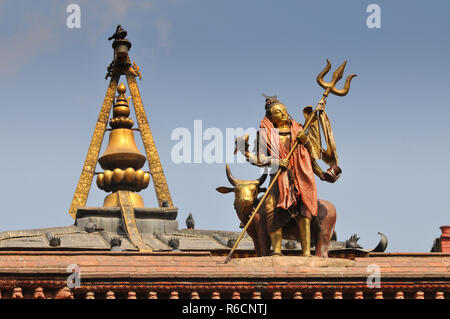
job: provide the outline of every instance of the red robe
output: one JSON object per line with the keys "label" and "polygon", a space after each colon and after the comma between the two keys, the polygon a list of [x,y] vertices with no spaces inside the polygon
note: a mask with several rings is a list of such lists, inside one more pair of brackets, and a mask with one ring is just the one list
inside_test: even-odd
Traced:
{"label": "red robe", "polygon": [[[301,200],[309,214],[313,216],[317,216],[318,204],[316,185],[310,157],[309,153],[303,145],[299,145],[292,155],[289,164],[289,169],[293,172],[294,186],[289,182],[289,178],[287,169],[282,171],[278,179],[279,196],[277,206],[278,207],[286,210],[292,206],[297,206],[297,200],[301,195]],[[302,126],[291,118],[291,135],[290,148],[288,149],[281,143],[278,135],[271,134],[275,129],[271,121],[265,116],[260,125],[260,140],[267,148],[268,154],[276,158],[281,159],[285,159],[295,143],[298,133],[302,130]]]}

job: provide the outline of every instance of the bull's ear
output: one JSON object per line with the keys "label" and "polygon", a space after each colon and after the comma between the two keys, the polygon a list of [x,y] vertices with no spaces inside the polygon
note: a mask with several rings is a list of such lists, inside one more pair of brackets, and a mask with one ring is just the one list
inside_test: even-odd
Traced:
{"label": "bull's ear", "polygon": [[267,188],[258,188],[258,192],[266,192],[267,190]]}
{"label": "bull's ear", "polygon": [[221,186],[223,187],[220,187],[216,188],[217,191],[223,194],[230,193],[230,192],[234,192],[234,188],[232,188]]}

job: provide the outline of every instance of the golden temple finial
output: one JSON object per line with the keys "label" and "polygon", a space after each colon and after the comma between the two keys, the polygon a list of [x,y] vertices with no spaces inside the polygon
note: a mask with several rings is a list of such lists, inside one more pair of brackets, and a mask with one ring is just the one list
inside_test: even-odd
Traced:
{"label": "golden temple finial", "polygon": [[[147,158],[159,208],[174,207],[165,176],[143,105],[135,77],[141,78],[139,68],[135,63],[131,64],[129,52],[132,46],[130,41],[125,38],[127,32],[122,27],[118,27],[115,34],[111,37],[114,54],[113,60],[108,67],[105,79],[111,78],[96,124],[91,141],[68,213],[75,219],[79,208],[85,208],[98,160],[105,172],[98,175],[109,181],[109,177],[105,175],[107,171],[114,171],[117,167],[123,171],[130,167],[136,172],[142,167],[146,159],[136,148],[132,128],[134,124],[132,119],[128,117],[130,113],[129,100],[125,96],[126,89],[125,84],[119,84],[119,80],[122,75],[126,76],[129,91],[131,95],[137,123]],[[128,165],[130,160],[120,163],[121,157],[119,150],[119,139],[115,136],[120,134],[129,139],[126,143],[127,150],[133,149],[130,157],[136,161],[133,165]],[[100,160],[99,154],[108,122],[111,128],[110,144]],[[144,187],[150,177],[144,174],[141,185],[136,182],[142,178],[139,176],[135,176],[134,182]],[[112,186],[100,177],[97,181],[99,186],[108,188],[107,183],[113,192]],[[113,117],[109,119],[110,113],[114,103]],[[115,104],[114,99],[116,90],[118,94]],[[128,175],[130,179],[130,184],[133,178]],[[110,153],[113,149],[115,152]]]}
{"label": "golden temple finial", "polygon": [[123,83],[119,84],[119,85],[117,89],[117,92],[120,94],[124,94],[126,91],[126,87],[124,83]]}
{"label": "golden temple finial", "polygon": [[130,114],[129,103],[129,99],[127,99],[125,94],[126,90],[126,86],[122,83],[118,86],[117,91],[120,94],[116,98],[116,102],[113,108],[113,117],[109,122],[112,129],[121,128],[129,128],[131,129],[134,123],[132,119],[128,117]]}
{"label": "golden temple finial", "polygon": [[130,191],[131,200],[134,207],[143,207],[143,201],[140,195],[134,193],[146,188],[150,180],[150,174],[141,170],[146,160],[145,156],[141,154],[136,145],[133,132],[131,129],[133,125],[133,120],[129,118],[130,111],[127,98],[125,97],[126,87],[122,82],[117,89],[118,95],[113,110],[113,116],[109,123],[112,129],[110,135],[109,142],[104,153],[99,159],[99,164],[105,171],[97,175],[97,186],[104,191],[113,193],[105,198],[104,207],[113,207],[118,206],[118,191]]}

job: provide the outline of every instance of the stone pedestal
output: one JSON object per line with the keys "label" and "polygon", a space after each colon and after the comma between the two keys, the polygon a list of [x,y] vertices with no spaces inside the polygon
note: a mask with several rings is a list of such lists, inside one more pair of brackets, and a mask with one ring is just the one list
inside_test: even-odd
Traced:
{"label": "stone pedestal", "polygon": [[263,257],[237,258],[231,260],[230,264],[248,267],[252,267],[258,269],[262,267],[312,267],[316,268],[329,267],[349,267],[353,266],[355,262],[351,260],[335,258],[325,258],[313,256],[309,257],[295,256],[267,256]]}

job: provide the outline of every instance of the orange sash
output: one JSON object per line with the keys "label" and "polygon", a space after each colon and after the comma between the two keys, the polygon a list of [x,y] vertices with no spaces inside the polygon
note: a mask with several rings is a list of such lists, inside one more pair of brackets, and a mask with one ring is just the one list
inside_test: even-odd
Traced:
{"label": "orange sash", "polygon": [[[279,196],[277,206],[286,210],[292,206],[297,206],[297,199],[301,196],[302,203],[312,216],[317,216],[318,203],[316,186],[310,156],[306,148],[300,144],[292,155],[289,164],[289,169],[293,172],[294,182],[293,186],[289,181],[288,170],[283,170],[278,178]],[[269,154],[278,159],[286,158],[290,150],[293,146],[296,140],[298,133],[302,130],[302,126],[291,118],[291,141],[290,149],[287,149],[280,141],[278,133],[274,134],[276,131],[272,122],[265,116],[260,125],[260,141],[262,145],[266,146]]]}

